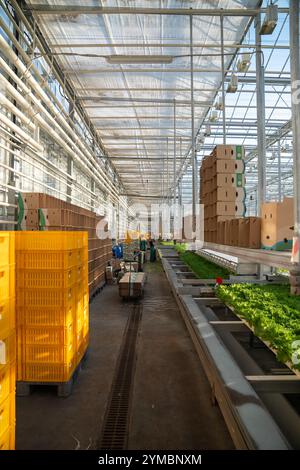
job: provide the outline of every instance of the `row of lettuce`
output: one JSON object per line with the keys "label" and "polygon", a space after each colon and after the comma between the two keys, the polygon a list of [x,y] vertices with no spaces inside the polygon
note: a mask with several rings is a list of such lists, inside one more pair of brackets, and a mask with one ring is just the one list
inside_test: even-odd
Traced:
{"label": "row of lettuce", "polygon": [[263,340],[268,342],[273,349],[277,351],[277,359],[281,362],[287,362],[291,363],[294,369],[300,370],[300,297],[289,295],[289,286],[285,285],[264,285],[244,284],[220,285],[217,290],[217,296],[227,305],[233,308],[236,314],[247,321],[254,330],[255,334]]}
{"label": "row of lettuce", "polygon": [[[222,284],[217,288],[216,293],[222,302],[232,308],[238,316],[246,320],[253,329],[256,335],[263,340],[268,342],[273,349],[277,352],[277,359],[281,362],[292,364],[294,369],[300,370],[300,296],[290,296],[288,285],[271,285],[237,284],[226,285]],[[186,249],[186,245],[182,244],[176,244],[175,248],[178,252],[180,257],[192,270],[198,278],[207,279],[213,279],[220,277],[224,279],[228,278],[230,274],[227,270],[208,261],[197,254]]]}

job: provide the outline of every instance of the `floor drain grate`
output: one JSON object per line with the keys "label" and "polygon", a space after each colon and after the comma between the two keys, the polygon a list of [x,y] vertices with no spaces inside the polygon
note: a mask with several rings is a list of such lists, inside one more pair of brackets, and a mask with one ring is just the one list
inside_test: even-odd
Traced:
{"label": "floor drain grate", "polygon": [[102,433],[98,448],[100,450],[108,450],[113,449],[118,450],[123,450],[127,448],[128,428],[131,393],[135,367],[136,349],[136,344],[142,312],[142,306],[139,304],[134,304],[129,316],[127,323],[123,341],[117,362],[115,375],[113,381],[106,411]]}

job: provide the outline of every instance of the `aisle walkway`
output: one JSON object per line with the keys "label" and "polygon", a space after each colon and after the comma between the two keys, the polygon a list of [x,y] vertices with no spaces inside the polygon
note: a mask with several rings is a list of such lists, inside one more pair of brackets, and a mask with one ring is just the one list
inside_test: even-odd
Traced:
{"label": "aisle walkway", "polygon": [[[128,448],[133,449],[228,449],[234,447],[218,407],[211,406],[209,386],[162,269],[160,263],[150,264],[146,265],[148,276],[143,303],[142,317],[137,345],[137,360],[135,373]],[[89,358],[76,383],[71,397],[65,399],[56,397],[55,391],[42,389],[34,391],[30,397],[20,397],[17,401],[17,449],[94,449],[99,438],[118,354],[131,305],[119,299],[117,286],[107,286],[91,305],[91,341]]]}

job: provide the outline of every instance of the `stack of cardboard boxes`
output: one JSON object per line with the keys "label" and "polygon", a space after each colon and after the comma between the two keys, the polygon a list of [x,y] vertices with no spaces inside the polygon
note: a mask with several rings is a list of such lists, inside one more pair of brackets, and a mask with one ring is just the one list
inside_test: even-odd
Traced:
{"label": "stack of cardboard boxes", "polygon": [[262,222],[261,239],[262,249],[275,250],[279,251],[286,250],[291,250],[292,246],[294,226],[294,202],[293,198],[284,198],[282,202],[269,202],[262,204],[261,211]]}
{"label": "stack of cardboard boxes", "polygon": [[107,263],[112,257],[112,243],[110,238],[102,239],[97,236],[98,229],[98,225],[104,218],[91,211],[42,193],[24,193],[19,195],[19,209],[18,226],[19,230],[23,230],[70,231],[88,231],[88,254],[89,262],[88,266],[89,284],[89,291],[92,292],[105,282],[105,270]]}
{"label": "stack of cardboard boxes", "polygon": [[125,298],[138,298],[142,296],[145,282],[146,281],[146,277],[145,273],[140,273],[130,272],[124,274],[124,275],[119,282],[119,293],[120,297]]}
{"label": "stack of cardboard boxes", "polygon": [[205,157],[200,168],[200,203],[204,205],[204,240],[209,242],[220,243],[219,238],[220,236],[223,240],[228,234],[227,222],[238,217],[244,216],[245,212],[245,206],[244,202],[245,198],[244,156],[244,149],[242,146],[222,145],[217,145],[209,156]]}

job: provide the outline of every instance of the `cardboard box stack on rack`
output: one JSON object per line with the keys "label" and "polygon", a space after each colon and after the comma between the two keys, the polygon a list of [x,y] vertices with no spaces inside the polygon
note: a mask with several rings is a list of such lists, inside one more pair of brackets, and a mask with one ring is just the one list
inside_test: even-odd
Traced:
{"label": "cardboard box stack on rack", "polygon": [[16,343],[15,320],[15,236],[14,232],[0,232],[0,251],[1,255],[0,262],[0,450],[13,450],[15,447],[15,395],[16,373]]}
{"label": "cardboard box stack on rack", "polygon": [[75,231],[79,230],[88,232],[88,239],[89,263],[88,267],[89,281],[89,291],[92,293],[105,282],[105,270],[108,262],[112,257],[112,242],[110,238],[102,239],[98,238],[96,231],[98,223],[102,221],[103,217],[93,212],[45,194],[39,193],[23,193],[19,195],[19,210],[18,227],[20,230],[63,231]]}
{"label": "cardboard box stack on rack", "polygon": [[284,198],[282,202],[269,202],[262,204],[261,211],[261,220],[262,225],[261,238],[262,248],[264,249],[280,251],[285,250],[291,250],[292,248],[294,225],[294,198]]}
{"label": "cardboard box stack on rack", "polygon": [[204,158],[200,171],[200,203],[204,205],[204,237],[205,241],[216,243],[220,243],[218,235],[228,232],[225,222],[238,217],[244,216],[245,212],[245,196],[244,157],[244,148],[241,146],[223,145],[217,145],[210,155]]}
{"label": "cardboard box stack on rack", "polygon": [[17,391],[21,394],[29,394],[29,384],[36,383],[55,383],[61,386],[66,385],[66,389],[57,392],[63,395],[70,393],[71,378],[87,349],[89,340],[89,302],[87,265],[88,261],[88,240],[86,232],[35,232],[16,232],[16,315],[17,337]]}

